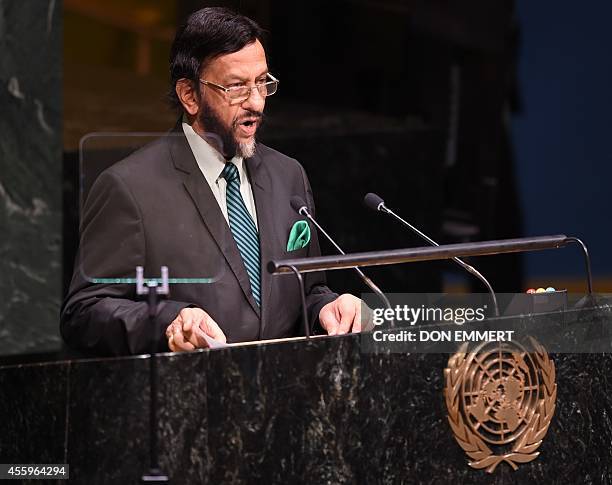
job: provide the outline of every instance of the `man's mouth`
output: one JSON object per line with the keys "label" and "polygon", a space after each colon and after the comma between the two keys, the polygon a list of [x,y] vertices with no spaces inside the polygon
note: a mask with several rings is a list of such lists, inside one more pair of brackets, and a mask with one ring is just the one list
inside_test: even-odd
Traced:
{"label": "man's mouth", "polygon": [[246,118],[242,120],[238,123],[239,132],[244,136],[249,137],[254,135],[256,130],[259,123],[259,118]]}
{"label": "man's mouth", "polygon": [[253,125],[258,123],[258,118],[251,118],[243,120],[238,124],[249,127]]}

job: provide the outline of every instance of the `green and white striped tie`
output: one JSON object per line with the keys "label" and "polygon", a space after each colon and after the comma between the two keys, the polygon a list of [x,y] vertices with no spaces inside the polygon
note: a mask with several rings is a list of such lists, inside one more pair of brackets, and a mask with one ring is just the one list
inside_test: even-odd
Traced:
{"label": "green and white striped tie", "polygon": [[231,162],[227,162],[221,174],[227,183],[226,197],[230,228],[244,262],[249,278],[253,296],[259,306],[261,306],[261,285],[260,262],[260,252],[258,232],[255,224],[251,216],[246,207],[240,191],[240,178],[237,167]]}

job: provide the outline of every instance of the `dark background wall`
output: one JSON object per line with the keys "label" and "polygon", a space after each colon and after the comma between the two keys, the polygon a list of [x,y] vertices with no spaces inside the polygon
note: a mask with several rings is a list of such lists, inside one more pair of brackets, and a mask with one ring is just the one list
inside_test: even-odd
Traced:
{"label": "dark background wall", "polygon": [[[612,126],[612,58],[609,51],[612,44],[612,34],[608,21],[612,13],[612,3],[596,2],[579,7],[569,2],[555,3],[554,8],[541,2],[518,0],[518,12],[522,36],[521,58],[519,75],[524,105],[523,113],[514,120],[513,127],[521,201],[525,216],[525,232],[529,234],[550,233],[571,233],[583,238],[590,248],[596,276],[606,279],[612,275],[612,259],[609,252],[612,235],[609,212],[612,205],[610,186],[612,178],[612,152],[610,148],[610,130]],[[576,252],[566,250],[558,254],[534,254],[527,257],[527,268],[530,275],[544,277],[578,275],[582,273],[581,258]],[[609,284],[603,280],[601,286],[609,288]]]}

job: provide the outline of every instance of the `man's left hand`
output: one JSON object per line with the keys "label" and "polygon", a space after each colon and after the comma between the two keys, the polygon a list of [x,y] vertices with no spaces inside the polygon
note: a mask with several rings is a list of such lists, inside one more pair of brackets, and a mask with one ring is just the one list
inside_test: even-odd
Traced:
{"label": "man's left hand", "polygon": [[327,331],[328,335],[336,335],[345,334],[351,332],[356,333],[362,331],[361,310],[362,300],[350,294],[342,294],[335,300],[327,304],[320,310],[319,319],[322,327]]}

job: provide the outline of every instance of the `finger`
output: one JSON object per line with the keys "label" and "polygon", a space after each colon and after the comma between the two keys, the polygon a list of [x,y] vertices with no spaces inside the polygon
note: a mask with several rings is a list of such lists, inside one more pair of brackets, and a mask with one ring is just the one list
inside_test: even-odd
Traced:
{"label": "finger", "polygon": [[328,335],[336,335],[338,332],[338,328],[340,323],[336,317],[335,313],[333,310],[333,302],[324,306],[320,312],[319,316],[319,320],[323,328],[327,331]]}
{"label": "finger", "polygon": [[182,318],[182,332],[187,333],[191,332],[194,321],[194,313],[192,309],[183,309],[180,314],[181,314]]}
{"label": "finger", "polygon": [[208,335],[216,340],[221,342],[226,343],[227,340],[225,335],[219,326],[211,316],[207,314],[207,318],[200,323],[200,328]]}
{"label": "finger", "polygon": [[340,313],[340,325],[338,331],[339,334],[346,334],[351,328],[355,319],[356,313],[355,306],[353,302],[343,298],[342,301],[338,301],[338,309]]}
{"label": "finger", "polygon": [[192,331],[187,333],[183,333],[183,337],[184,341],[188,343],[194,347],[195,348],[200,348],[203,346],[200,343],[196,334],[196,332]]}
{"label": "finger", "polygon": [[166,335],[168,339],[177,331],[181,331],[181,326],[182,324],[175,321],[166,329]]}
{"label": "finger", "polygon": [[168,338],[168,343],[169,349],[173,352],[177,352],[190,351],[195,349],[195,347],[189,343],[182,341],[178,336],[175,340],[175,335],[173,334]]}
{"label": "finger", "polygon": [[176,317],[170,324],[166,329],[166,336],[168,339],[173,332],[173,328],[177,325],[182,325],[183,317],[182,319],[181,311]]}
{"label": "finger", "polygon": [[198,316],[194,315],[190,320],[189,324],[187,327],[188,330],[184,330],[185,326],[180,329],[185,342],[189,342],[194,348],[198,348],[202,347],[198,339],[196,329],[199,328],[195,325],[197,325]]}
{"label": "finger", "polygon": [[176,351],[179,352],[193,351],[196,347],[191,343],[182,339],[176,340],[175,338],[174,342],[177,349]]}
{"label": "finger", "polygon": [[174,343],[174,338],[172,334],[168,337],[168,343],[169,349],[173,352],[177,352],[176,347]]}
{"label": "finger", "polygon": [[176,326],[174,331],[172,335],[172,339],[174,344],[177,349],[176,351],[190,351],[195,349],[195,347],[191,342],[186,341],[180,327]]}
{"label": "finger", "polygon": [[352,328],[352,333],[357,333],[361,332],[362,328],[362,315],[361,302],[362,301],[359,300],[355,301],[355,317]]}

